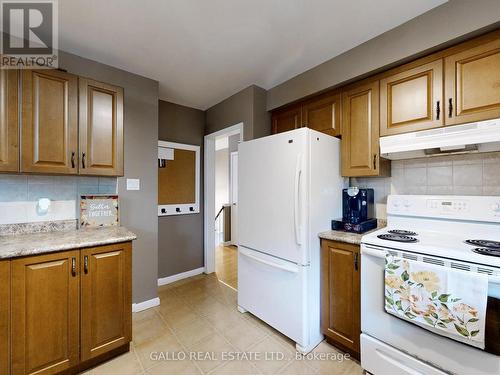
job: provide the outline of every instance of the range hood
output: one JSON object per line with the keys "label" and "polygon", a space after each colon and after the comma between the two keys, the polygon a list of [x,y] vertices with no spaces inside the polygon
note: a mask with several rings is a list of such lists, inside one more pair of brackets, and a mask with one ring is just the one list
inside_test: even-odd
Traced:
{"label": "range hood", "polygon": [[479,122],[445,127],[423,131],[392,136],[388,136],[380,138],[380,151],[382,157],[393,160],[406,159],[435,156],[446,154],[458,154],[476,152],[485,152],[500,151],[500,119],[495,119]]}

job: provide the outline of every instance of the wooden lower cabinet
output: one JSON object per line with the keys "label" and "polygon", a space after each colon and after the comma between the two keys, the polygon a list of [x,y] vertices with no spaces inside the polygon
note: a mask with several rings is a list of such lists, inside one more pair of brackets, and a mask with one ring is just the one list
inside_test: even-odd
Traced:
{"label": "wooden lower cabinet", "polygon": [[131,342],[131,246],[129,242],[116,245],[112,245],[86,249],[81,252],[82,258],[83,272],[81,278],[81,360],[87,360],[96,357],[110,350]]}
{"label": "wooden lower cabinet", "polygon": [[322,332],[326,337],[328,342],[349,353],[359,360],[360,352],[361,319],[360,314],[360,271],[361,267],[360,246],[327,240],[322,240],[321,245],[321,324]]}
{"label": "wooden lower cabinet", "polygon": [[[34,374],[77,373],[128,350],[128,346],[131,339],[131,242],[122,243],[83,249],[19,258],[7,262],[10,267],[11,294],[10,301],[12,315],[10,334],[11,349],[10,362],[10,374]],[[0,313],[0,359],[4,358],[5,354],[3,342],[5,338],[5,306],[1,305]],[[3,288],[5,280],[4,264],[0,262],[0,298],[7,292]],[[5,368],[5,361],[0,360],[0,374],[9,373]]]}
{"label": "wooden lower cabinet", "polygon": [[71,368],[79,363],[80,302],[79,251],[75,250],[12,260],[12,331],[11,335],[12,351],[12,374],[53,374]]}
{"label": "wooden lower cabinet", "polygon": [[0,375],[6,375],[10,373],[10,365],[9,361],[10,351],[10,261],[0,261]]}

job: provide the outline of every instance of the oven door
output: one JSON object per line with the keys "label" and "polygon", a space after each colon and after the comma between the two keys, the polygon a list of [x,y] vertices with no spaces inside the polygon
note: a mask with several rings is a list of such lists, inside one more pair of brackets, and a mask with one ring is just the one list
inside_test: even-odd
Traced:
{"label": "oven door", "polygon": [[[362,339],[367,345],[362,344],[361,361],[362,366],[369,372],[377,375],[424,374],[431,374],[432,372],[419,370],[421,366],[416,366],[412,361],[428,364],[437,369],[456,374],[473,375],[487,375],[500,374],[500,357],[430,332],[424,329],[386,313],[384,309],[384,272],[386,249],[377,246],[362,244],[361,291],[361,315]],[[490,282],[489,293],[491,297],[500,298],[500,285]],[[384,343],[397,350],[385,353]],[[373,344],[372,339],[379,342],[379,346]],[[396,365],[400,363],[401,367],[389,367]],[[395,369],[388,373],[388,367]],[[377,362],[372,358],[378,358]]]}

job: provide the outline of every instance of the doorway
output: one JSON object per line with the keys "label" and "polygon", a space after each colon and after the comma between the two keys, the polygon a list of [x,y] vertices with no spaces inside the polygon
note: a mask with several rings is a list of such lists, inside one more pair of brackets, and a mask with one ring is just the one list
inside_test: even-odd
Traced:
{"label": "doorway", "polygon": [[241,123],[205,136],[205,180],[205,212],[204,216],[205,226],[205,273],[215,272],[219,280],[232,288],[237,289],[237,270],[238,216],[237,212],[238,206],[238,145],[243,139],[243,124]]}

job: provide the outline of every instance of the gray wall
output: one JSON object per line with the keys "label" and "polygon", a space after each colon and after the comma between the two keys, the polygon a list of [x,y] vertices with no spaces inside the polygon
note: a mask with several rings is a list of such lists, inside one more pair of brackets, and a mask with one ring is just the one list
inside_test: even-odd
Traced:
{"label": "gray wall", "polygon": [[409,59],[409,57],[430,52],[438,47],[450,44],[450,41],[463,39],[466,34],[472,35],[492,29],[499,26],[494,24],[500,22],[500,1],[496,0],[451,0],[446,3],[387,32],[317,66],[271,89],[267,92],[267,109],[270,110],[312,94],[335,86],[379,69]]}
{"label": "gray wall", "polygon": [[[118,179],[118,193],[120,197],[121,223],[132,231],[136,233],[138,237],[133,246],[133,302],[137,303],[157,297],[157,235],[158,231],[157,212],[157,169],[158,101],[158,82],[141,76],[71,54],[60,52],[59,57],[59,67],[65,69],[69,72],[123,87],[124,91],[124,134],[125,176]],[[141,191],[129,191],[125,189],[126,178],[139,178],[141,182]]]}
{"label": "gray wall", "polygon": [[244,139],[248,140],[264,136],[269,135],[271,131],[270,116],[266,109],[267,91],[257,86],[253,85],[244,89],[210,108],[206,112],[206,121],[205,134],[210,134],[217,131],[234,125],[243,122],[244,126]]}
{"label": "gray wall", "polygon": [[[205,266],[204,265],[203,226],[203,204],[200,205],[200,213],[184,215],[158,217],[158,277],[162,278]],[[203,111],[159,100],[159,115],[158,138],[160,140],[197,145],[203,145],[205,120],[205,116]],[[203,146],[201,151],[201,181],[203,181]],[[203,182],[201,186],[201,203],[203,202]]]}

